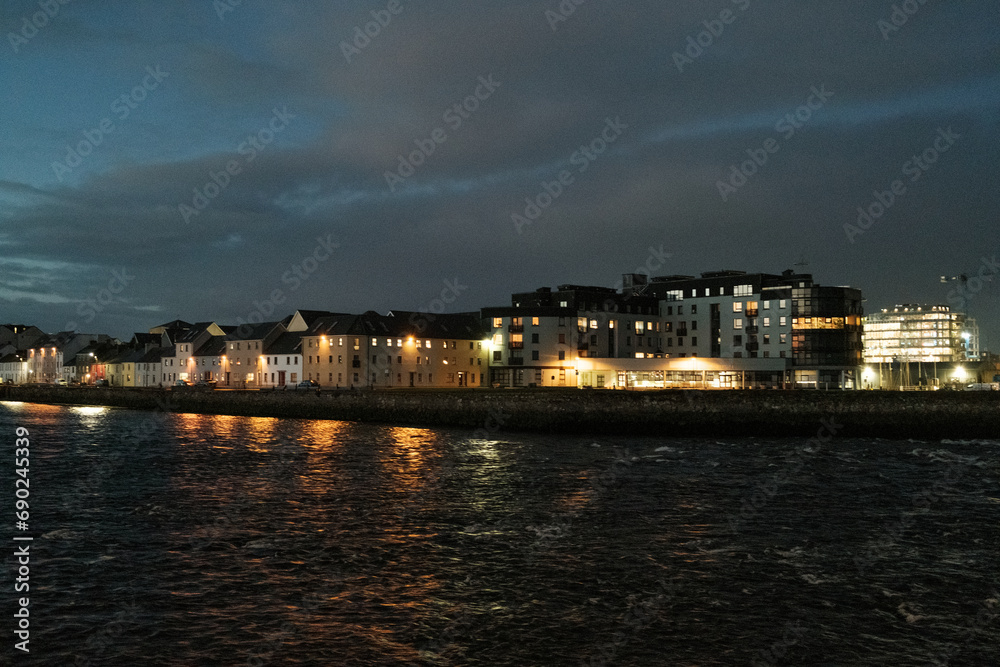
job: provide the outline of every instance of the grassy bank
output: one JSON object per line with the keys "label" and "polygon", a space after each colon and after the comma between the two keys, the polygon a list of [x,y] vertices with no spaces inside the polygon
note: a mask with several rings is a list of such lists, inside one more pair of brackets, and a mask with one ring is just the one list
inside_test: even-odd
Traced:
{"label": "grassy bank", "polygon": [[0,399],[51,404],[96,405],[175,412],[347,420],[415,426],[456,426],[489,431],[524,431],[611,435],[694,435],[815,436],[823,420],[841,425],[837,435],[894,438],[1000,438],[1000,392],[881,392],[681,391],[641,392],[570,390],[401,390],[377,392],[268,392],[182,391],[41,387],[24,386],[0,388]]}

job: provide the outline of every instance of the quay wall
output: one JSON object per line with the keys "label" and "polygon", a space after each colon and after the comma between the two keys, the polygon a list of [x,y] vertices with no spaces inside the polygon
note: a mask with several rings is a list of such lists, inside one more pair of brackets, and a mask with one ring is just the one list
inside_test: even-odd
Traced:
{"label": "quay wall", "polygon": [[719,391],[671,390],[652,392],[566,389],[472,390],[413,390],[316,392],[278,391],[217,391],[35,386],[0,386],[0,400],[73,405],[96,405],[186,413],[341,420],[429,427],[463,427],[490,434],[506,431],[523,431],[603,435],[701,436],[815,436],[826,423],[839,425],[835,435],[900,439],[1000,439],[1000,392],[764,391]]}

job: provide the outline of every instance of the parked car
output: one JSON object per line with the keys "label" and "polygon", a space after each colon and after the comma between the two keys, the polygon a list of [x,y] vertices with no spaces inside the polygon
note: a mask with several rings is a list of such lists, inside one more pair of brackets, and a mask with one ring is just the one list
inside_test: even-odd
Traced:
{"label": "parked car", "polygon": [[95,386],[100,387],[106,387],[110,386],[109,382],[107,379],[101,378],[102,379],[97,379],[95,382]]}
{"label": "parked car", "polygon": [[174,382],[173,386],[176,387],[187,387],[191,385],[188,381],[179,379]]}
{"label": "parked car", "polygon": [[216,389],[216,381],[209,381],[201,380],[196,382],[194,386],[199,388],[210,389]]}
{"label": "parked car", "polygon": [[55,385],[60,386],[68,386],[68,381],[62,378],[60,378],[55,381]]}
{"label": "parked car", "polygon": [[319,384],[310,380],[309,380],[298,383],[295,387],[296,390],[314,390],[320,388]]}

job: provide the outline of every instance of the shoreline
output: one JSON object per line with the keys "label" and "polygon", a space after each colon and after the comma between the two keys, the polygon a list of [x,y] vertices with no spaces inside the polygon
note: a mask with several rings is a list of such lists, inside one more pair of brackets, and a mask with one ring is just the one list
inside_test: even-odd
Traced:
{"label": "shoreline", "polygon": [[901,439],[1000,439],[1000,392],[897,392],[857,391],[845,392],[736,390],[720,391],[672,390],[642,392],[566,389],[537,389],[405,390],[341,392],[177,391],[156,389],[8,386],[0,389],[0,400],[59,405],[88,405],[171,412],[241,416],[340,420],[417,427],[461,427],[489,433],[522,431],[544,433],[643,436],[815,436],[827,424],[838,424],[837,436]]}

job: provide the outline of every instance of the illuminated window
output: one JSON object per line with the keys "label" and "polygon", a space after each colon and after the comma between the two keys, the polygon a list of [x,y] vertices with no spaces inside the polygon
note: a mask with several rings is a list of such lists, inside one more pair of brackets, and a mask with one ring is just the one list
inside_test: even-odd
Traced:
{"label": "illuminated window", "polygon": [[743,303],[740,301],[738,301],[733,303],[733,312],[742,312],[743,310]]}
{"label": "illuminated window", "polygon": [[598,320],[594,319],[590,319],[590,328],[593,329],[597,329],[598,327]]}
{"label": "illuminated window", "polygon": [[537,317],[532,317],[532,326],[539,326],[539,318]]}
{"label": "illuminated window", "polygon": [[753,286],[745,284],[743,285],[738,285],[734,286],[733,291],[733,296],[750,296],[753,292]]}
{"label": "illuminated window", "polygon": [[645,323],[641,321],[635,321],[635,334],[643,334],[645,329]]}
{"label": "illuminated window", "polygon": [[783,309],[787,308],[787,300],[783,299],[779,301],[779,309]]}
{"label": "illuminated window", "polygon": [[765,327],[769,327],[770,325],[770,318],[768,317],[764,317],[763,320],[763,326]]}
{"label": "illuminated window", "polygon": [[742,318],[734,318],[733,323],[733,328],[736,329],[742,329],[743,327],[743,322]]}
{"label": "illuminated window", "polygon": [[377,340],[376,338],[372,338],[371,341],[371,346],[373,347],[377,346]]}
{"label": "illuminated window", "polygon": [[503,343],[503,335],[498,333],[493,335],[492,345],[495,347],[502,347]]}
{"label": "illuminated window", "polygon": [[787,326],[787,317],[783,316],[782,315],[779,319],[779,326],[783,326],[781,327]]}
{"label": "illuminated window", "polygon": [[493,320],[493,328],[500,328],[503,326],[503,322],[501,317],[494,317]]}
{"label": "illuminated window", "polygon": [[770,308],[770,301],[766,300],[762,302],[762,309],[767,310],[771,309]]}

